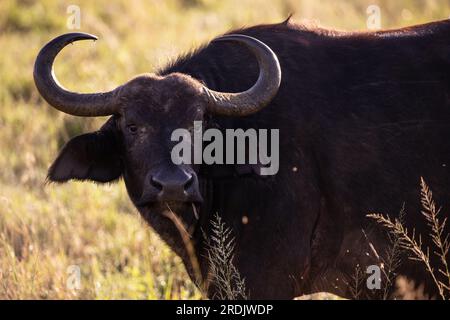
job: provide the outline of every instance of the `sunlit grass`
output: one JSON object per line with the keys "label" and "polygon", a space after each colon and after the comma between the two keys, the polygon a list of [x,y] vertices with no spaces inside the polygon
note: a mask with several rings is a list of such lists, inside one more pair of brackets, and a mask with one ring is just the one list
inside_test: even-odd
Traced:
{"label": "sunlit grass", "polygon": [[[200,298],[200,294],[187,276],[180,261],[140,219],[128,199],[122,183],[109,186],[102,186],[86,183],[72,183],[65,185],[44,185],[46,170],[63,144],[72,136],[98,128],[104,119],[83,119],[67,116],[53,110],[40,99],[34,87],[32,76],[33,63],[39,49],[54,36],[71,31],[66,28],[67,8],[73,1],[1,0],[0,5],[0,272],[0,298],[16,298],[155,299]],[[65,86],[74,90],[89,92],[111,89],[139,73],[153,71],[177,56],[230,29],[247,25],[279,22],[293,12],[295,22],[304,18],[317,19],[322,25],[343,29],[365,29],[366,7],[374,1],[294,0],[290,1],[272,0],[255,1],[247,0],[216,1],[212,0],[134,0],[102,1],[76,0],[81,9],[81,31],[98,34],[100,41],[78,43],[65,49],[57,60],[56,74]],[[393,27],[446,18],[450,15],[449,2],[436,0],[418,1],[395,1],[379,0],[383,27]],[[72,264],[81,268],[81,289],[73,290],[67,288],[68,269]]]}

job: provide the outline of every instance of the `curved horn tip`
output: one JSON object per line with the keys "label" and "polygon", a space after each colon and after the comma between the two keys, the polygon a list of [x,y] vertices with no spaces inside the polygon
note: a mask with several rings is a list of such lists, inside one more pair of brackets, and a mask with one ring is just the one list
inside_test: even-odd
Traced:
{"label": "curved horn tip", "polygon": [[241,34],[227,34],[222,36],[221,36],[212,40],[211,42],[230,41],[231,41],[235,40],[239,38],[242,39],[242,38],[252,40],[252,41],[256,40],[258,42],[262,42],[260,43],[264,44],[263,42],[253,37],[247,35]]}
{"label": "curved horn tip", "polygon": [[67,38],[71,40],[71,42],[81,40],[91,40],[95,41],[98,40],[98,37],[92,34],[80,32],[76,32],[78,33],[67,33],[60,36],[55,39],[62,38]]}

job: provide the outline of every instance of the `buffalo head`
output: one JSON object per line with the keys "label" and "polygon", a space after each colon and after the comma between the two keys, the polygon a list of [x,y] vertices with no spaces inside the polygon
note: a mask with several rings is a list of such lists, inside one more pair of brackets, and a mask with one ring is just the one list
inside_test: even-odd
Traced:
{"label": "buffalo head", "polygon": [[192,129],[193,121],[203,121],[206,115],[245,116],[259,111],[270,102],[279,88],[281,76],[279,63],[274,53],[265,44],[254,38],[242,35],[226,35],[213,41],[229,41],[246,46],[256,57],[260,70],[258,81],[249,90],[238,93],[227,93],[214,91],[208,88],[200,81],[184,74],[174,73],[163,76],[152,74],[142,74],[109,92],[87,94],[71,92],[63,88],[55,78],[52,69],[55,57],[67,44],[81,40],[95,40],[96,36],[80,33],[71,33],[57,37],[46,45],[39,53],[34,67],[34,80],[41,95],[51,106],[67,114],[85,117],[112,116],[99,131],[82,135],[74,138],[66,144],[49,170],[48,177],[50,181],[63,182],[73,179],[101,182],[110,182],[123,177],[130,197],[141,213],[149,220],[169,206],[176,212],[182,214],[193,208],[191,204],[201,204],[202,197],[199,187],[198,168],[193,165],[175,165],[171,160],[170,153],[173,143],[170,138],[174,129],[181,128]]}

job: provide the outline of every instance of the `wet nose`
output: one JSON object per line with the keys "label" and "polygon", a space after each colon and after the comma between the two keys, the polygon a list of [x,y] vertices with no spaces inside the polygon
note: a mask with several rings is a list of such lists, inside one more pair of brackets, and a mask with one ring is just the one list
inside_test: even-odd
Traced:
{"label": "wet nose", "polygon": [[150,183],[153,188],[157,190],[157,200],[162,201],[197,201],[198,193],[198,182],[195,173],[190,173],[182,169],[168,171],[163,169],[150,177]]}
{"label": "wet nose", "polygon": [[155,175],[150,178],[152,186],[160,190],[160,194],[183,194],[185,190],[189,187],[193,180],[193,176],[190,174],[183,171],[174,176],[169,177],[159,174]]}

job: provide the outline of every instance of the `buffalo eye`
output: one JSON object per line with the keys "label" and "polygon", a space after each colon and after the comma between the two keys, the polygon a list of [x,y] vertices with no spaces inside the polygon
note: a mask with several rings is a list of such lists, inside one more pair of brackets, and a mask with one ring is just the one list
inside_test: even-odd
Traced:
{"label": "buffalo eye", "polygon": [[128,125],[127,124],[127,129],[130,134],[135,135],[138,131],[138,127],[136,125],[132,124]]}

